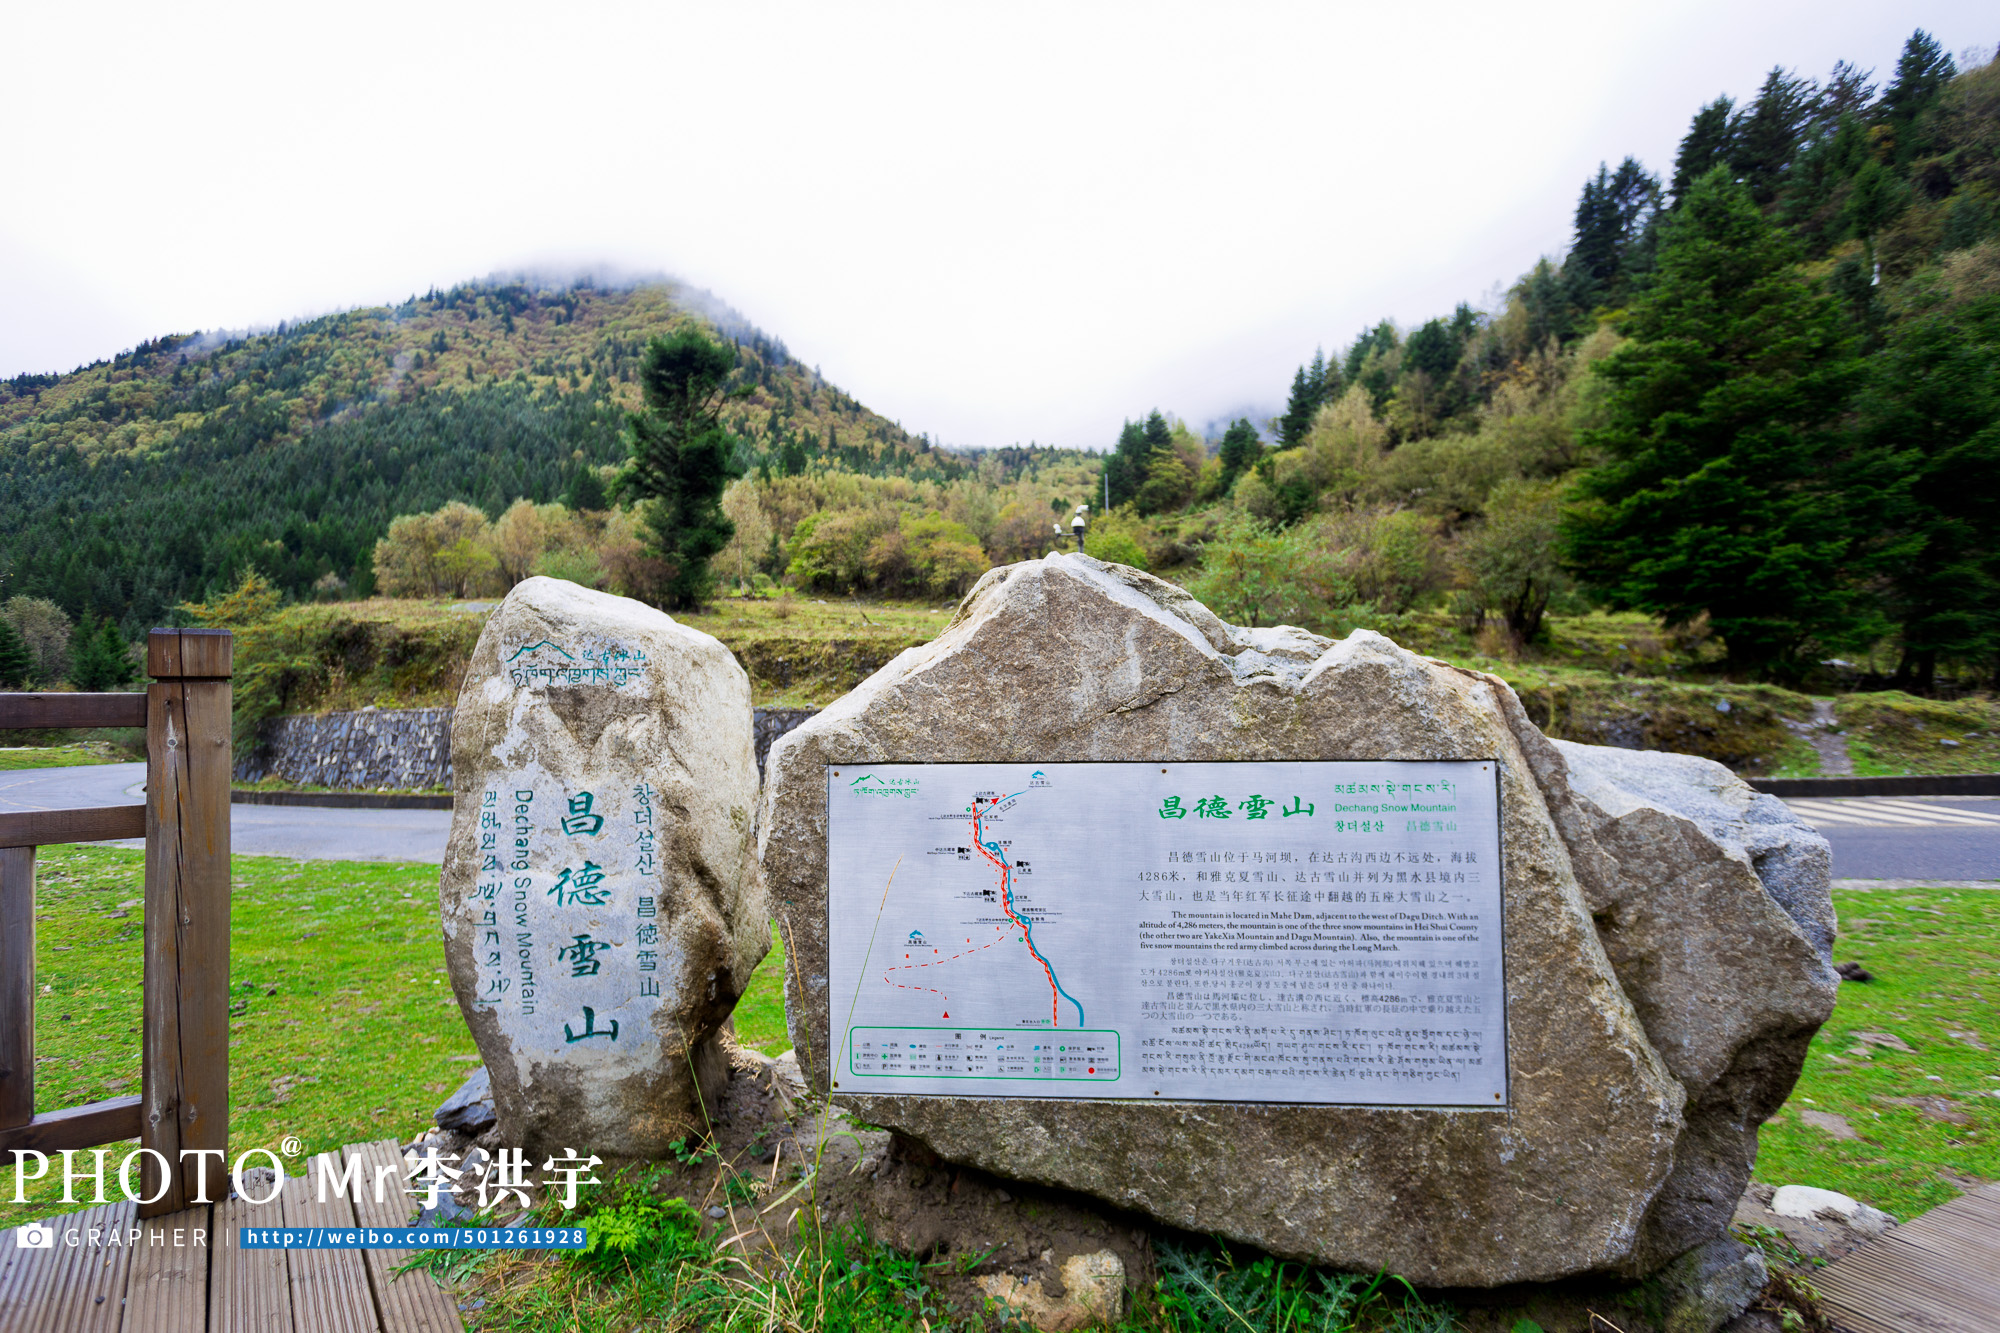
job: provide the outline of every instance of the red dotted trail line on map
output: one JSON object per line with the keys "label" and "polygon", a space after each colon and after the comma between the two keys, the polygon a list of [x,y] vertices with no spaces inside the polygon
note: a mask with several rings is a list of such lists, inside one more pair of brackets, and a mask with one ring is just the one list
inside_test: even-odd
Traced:
{"label": "red dotted trail line on map", "polygon": [[1001,873],[1001,897],[1003,908],[1011,919],[1021,928],[1023,941],[1027,945],[1032,956],[1042,968],[1051,988],[1052,1025],[1060,1028],[1059,1000],[1060,992],[1049,964],[1042,958],[1029,937],[1029,925],[1014,913],[1011,902],[1011,868],[992,854],[983,844],[977,798],[975,797],[972,818],[973,844]]}
{"label": "red dotted trail line on map", "polygon": [[[883,974],[885,983],[895,988],[926,991],[948,999],[948,995],[936,988],[892,982],[888,974],[903,970],[913,970],[945,964],[995,946],[1004,941],[996,940],[987,944],[963,950],[959,953],[925,962],[893,967]],[[998,926],[995,930],[1004,931],[1008,927]]]}

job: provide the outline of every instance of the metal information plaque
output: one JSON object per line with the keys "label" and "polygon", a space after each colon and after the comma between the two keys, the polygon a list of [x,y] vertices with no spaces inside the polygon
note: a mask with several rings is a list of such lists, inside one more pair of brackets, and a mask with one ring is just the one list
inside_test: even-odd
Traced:
{"label": "metal information plaque", "polygon": [[1087,763],[828,766],[828,911],[833,1086],[840,1092],[1002,1097],[1147,1099],[1494,1108],[1507,1104],[1497,764],[1466,762]]}

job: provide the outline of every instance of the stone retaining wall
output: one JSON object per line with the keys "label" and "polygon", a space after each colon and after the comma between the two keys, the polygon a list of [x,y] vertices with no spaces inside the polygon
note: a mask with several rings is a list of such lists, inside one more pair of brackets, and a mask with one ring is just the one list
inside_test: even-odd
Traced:
{"label": "stone retaining wall", "polygon": [[[260,725],[256,749],[236,763],[234,777],[238,782],[257,782],[274,776],[299,785],[355,790],[442,787],[451,785],[451,708],[409,710],[364,709],[360,711],[278,717]],[[814,709],[753,708],[755,751],[760,773],[772,743],[815,713]]]}
{"label": "stone retaining wall", "polygon": [[291,783],[340,789],[421,788],[449,785],[452,709],[381,710],[371,708],[353,712],[287,716],[269,720],[259,727],[257,747],[236,763],[234,778],[251,783],[275,776]]}
{"label": "stone retaining wall", "polygon": [[753,733],[756,762],[761,778],[769,751],[776,740],[803,723],[820,710],[801,708],[754,708],[753,713]]}

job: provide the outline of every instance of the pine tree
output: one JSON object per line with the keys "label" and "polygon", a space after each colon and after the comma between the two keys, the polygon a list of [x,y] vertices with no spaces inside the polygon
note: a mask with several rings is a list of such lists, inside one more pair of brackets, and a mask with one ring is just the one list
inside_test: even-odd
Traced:
{"label": "pine tree", "polygon": [[1220,441],[1218,456],[1222,471],[1222,490],[1227,493],[1240,475],[1254,467],[1264,451],[1256,430],[1247,419],[1238,418],[1229,425]]}
{"label": "pine tree", "polygon": [[1440,384],[1456,367],[1461,348],[1443,319],[1432,319],[1417,329],[1405,344],[1404,369],[1421,371]]}
{"label": "pine tree", "polygon": [[9,618],[0,614],[0,688],[19,688],[28,684],[34,668],[33,654],[27,642]]}
{"label": "pine tree", "polygon": [[1617,272],[1621,234],[1616,208],[1611,202],[1611,176],[1607,165],[1601,163],[1596,178],[1585,182],[1574,215],[1571,247],[1564,266],[1577,275],[1583,288],[1592,294],[1608,290]]}
{"label": "pine tree", "polygon": [[1909,39],[1899,57],[1894,77],[1875,108],[1883,123],[1899,129],[1908,125],[1935,101],[1956,73],[1955,63],[1934,38],[1924,30],[1918,28]]}
{"label": "pine tree", "polygon": [[1860,69],[1846,61],[1837,61],[1820,92],[1815,112],[1815,132],[1822,137],[1832,132],[1843,115],[1864,113],[1873,99],[1877,88],[1869,82],[1874,71]]}
{"label": "pine tree", "polygon": [[1313,418],[1326,400],[1329,369],[1321,350],[1317,349],[1310,365],[1301,366],[1295,376],[1286,409],[1280,418],[1280,448],[1291,448],[1301,443],[1310,429]]}
{"label": "pine tree", "polygon": [[1757,98],[1736,127],[1728,161],[1760,206],[1771,204],[1782,188],[1818,101],[1818,89],[1811,79],[1800,78],[1776,66],[1768,72]]}
{"label": "pine tree", "polygon": [[1717,165],[1728,162],[1732,154],[1735,125],[1733,100],[1723,95],[1698,111],[1680,145],[1671,182],[1672,203],[1676,208],[1696,181]]}
{"label": "pine tree", "polygon": [[1105,472],[1108,504],[1114,508],[1133,500],[1146,480],[1150,453],[1144,425],[1127,420],[1123,425],[1116,447],[1105,463]]}
{"label": "pine tree", "polygon": [[584,461],[577,461],[574,466],[564,494],[564,503],[570,510],[578,512],[606,510],[609,502],[605,484],[594,468]]}
{"label": "pine tree", "polygon": [[631,460],[626,473],[626,488],[643,503],[648,555],[661,563],[653,594],[670,610],[699,608],[713,590],[713,576],[708,560],[734,536],[734,525],[722,512],[719,499],[729,481],[742,473],[733,458],[733,442],[718,421],[728,375],[735,364],[736,353],[689,326],[665,338],[654,338],[648,346],[640,374],[647,410],[629,415]]}
{"label": "pine tree", "polygon": [[1661,232],[1658,272],[1625,321],[1630,343],[1599,366],[1606,383],[1603,424],[1585,435],[1606,461],[1579,481],[1583,504],[1569,520],[1568,551],[1589,579],[1615,603],[1683,624],[1705,613],[1725,640],[1731,670],[1763,676],[1793,676],[1809,646],[1851,630],[1860,600],[1844,566],[1852,544],[1849,519],[1829,479],[1841,447],[1840,423],[1858,367],[1835,303],[1795,269],[1795,244],[1764,218],[1747,191],[1719,167],[1696,182]]}
{"label": "pine tree", "polygon": [[2000,524],[2000,359],[2000,296],[1916,312],[1895,329],[1882,351],[1872,358],[1858,413],[1866,448],[1844,479],[1856,507],[1869,513],[1870,569],[1889,589],[1888,611],[1899,626],[1903,655],[1897,674],[1903,686],[1929,692],[1940,658],[1994,662],[2000,653],[2000,548],[1992,539]]}
{"label": "pine tree", "polygon": [[92,692],[110,690],[130,684],[136,675],[136,670],[126,645],[112,620],[94,621],[87,613],[78,623],[72,637],[70,681],[79,691]]}

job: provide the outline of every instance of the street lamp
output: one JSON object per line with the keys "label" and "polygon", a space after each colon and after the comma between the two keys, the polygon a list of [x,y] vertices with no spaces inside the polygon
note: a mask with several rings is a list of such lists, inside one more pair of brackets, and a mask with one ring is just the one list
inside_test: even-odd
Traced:
{"label": "street lamp", "polygon": [[1087,515],[1089,507],[1086,503],[1077,507],[1071,522],[1071,529],[1075,539],[1078,553],[1082,553],[1084,549],[1085,534],[1088,524]]}

